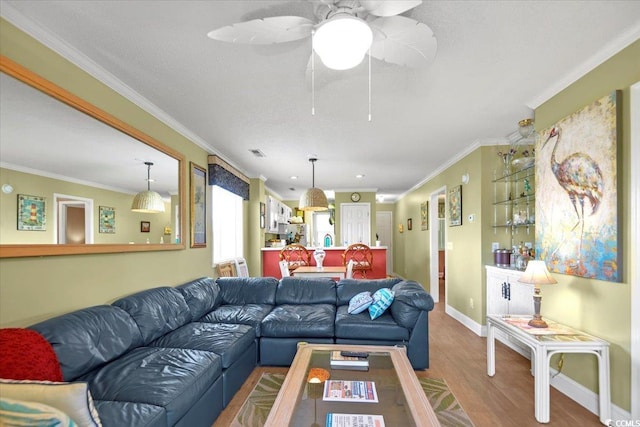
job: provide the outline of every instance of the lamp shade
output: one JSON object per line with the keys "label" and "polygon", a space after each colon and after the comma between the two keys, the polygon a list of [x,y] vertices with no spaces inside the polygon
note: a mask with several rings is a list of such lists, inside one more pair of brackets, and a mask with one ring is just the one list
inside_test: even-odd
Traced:
{"label": "lamp shade", "polygon": [[165,206],[163,201],[159,193],[153,191],[147,190],[139,193],[135,196],[131,206],[131,210],[135,212],[148,213],[160,213],[165,212]]}
{"label": "lamp shade", "polygon": [[371,29],[367,23],[361,19],[347,13],[338,13],[320,25],[313,35],[313,49],[319,56],[324,65],[331,69],[338,70],[344,70],[352,68],[358,65],[363,59],[372,43],[373,37]]}
{"label": "lamp shade", "polygon": [[532,284],[536,285],[549,284],[554,284],[558,282],[550,275],[548,270],[544,261],[540,260],[532,260],[528,262],[527,267],[525,271],[519,280],[519,282]]}
{"label": "lamp shade", "polygon": [[323,190],[314,187],[308,189],[304,191],[300,198],[299,203],[298,209],[309,211],[323,211],[328,209],[328,201],[325,194]]}

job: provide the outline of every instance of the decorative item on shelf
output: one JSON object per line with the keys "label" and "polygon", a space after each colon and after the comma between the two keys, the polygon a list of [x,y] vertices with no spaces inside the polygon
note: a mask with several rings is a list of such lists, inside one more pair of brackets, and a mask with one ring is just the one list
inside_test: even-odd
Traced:
{"label": "decorative item on shelf", "polygon": [[323,211],[328,209],[328,201],[323,190],[315,187],[315,163],[318,159],[312,155],[309,159],[312,165],[312,187],[304,191],[299,200],[299,209],[307,211]]}
{"label": "decorative item on shelf", "polygon": [[556,284],[557,282],[550,274],[544,261],[540,260],[531,260],[528,264],[526,270],[519,280],[519,282],[533,284],[534,286],[534,315],[528,324],[533,327],[540,328],[545,328],[549,326],[546,323],[542,318],[540,313],[541,309],[540,285],[547,284]]}
{"label": "decorative item on shelf", "polygon": [[150,190],[150,182],[152,181],[150,177],[150,169],[153,164],[152,162],[144,162],[147,167],[147,190],[139,193],[135,196],[130,209],[135,212],[148,213],[160,213],[165,212],[165,205],[159,193]]}
{"label": "decorative item on shelf", "polygon": [[326,256],[326,253],[322,247],[319,247],[314,251],[313,256],[316,262],[316,266],[319,268],[323,268],[323,262]]}

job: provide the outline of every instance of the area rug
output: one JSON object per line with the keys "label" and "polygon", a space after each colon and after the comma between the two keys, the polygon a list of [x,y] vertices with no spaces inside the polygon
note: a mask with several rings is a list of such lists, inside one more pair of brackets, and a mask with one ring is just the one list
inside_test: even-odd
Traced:
{"label": "area rug", "polygon": [[[267,417],[285,378],[285,374],[264,373],[239,411],[230,427],[263,427]],[[420,383],[442,426],[447,427],[470,427],[474,425],[456,399],[443,379],[419,378]]]}

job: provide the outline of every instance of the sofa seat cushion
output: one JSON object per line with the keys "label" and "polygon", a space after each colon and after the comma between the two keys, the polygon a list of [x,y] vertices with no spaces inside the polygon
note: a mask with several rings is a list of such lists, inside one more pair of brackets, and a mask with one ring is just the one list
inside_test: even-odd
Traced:
{"label": "sofa seat cushion", "polygon": [[192,406],[207,389],[220,377],[222,369],[220,356],[212,352],[198,350],[151,347],[139,347],[102,367],[86,375],[82,379],[89,382],[91,393],[96,400],[106,400],[144,403],[162,407],[166,410],[168,426],[174,425]]}
{"label": "sofa seat cushion", "polygon": [[164,407],[144,403],[117,401],[105,401],[97,400],[94,402],[101,418],[102,427],[121,427],[125,426],[148,427],[167,427],[167,419]]}
{"label": "sofa seat cushion", "polygon": [[261,321],[273,310],[273,305],[265,304],[247,304],[245,305],[222,305],[199,320],[200,322],[215,323],[224,323],[248,325],[254,327],[256,336],[261,336]]}
{"label": "sofa seat cushion", "polygon": [[336,338],[360,339],[371,339],[384,340],[403,341],[409,339],[409,330],[397,324],[389,312],[385,312],[375,320],[371,320],[369,313],[366,311],[355,315],[348,313],[348,306],[342,306],[337,309],[335,324],[335,334]]}
{"label": "sofa seat cushion", "polygon": [[240,356],[250,348],[254,342],[256,337],[254,328],[247,325],[233,324],[205,323],[195,322],[186,325],[152,342],[150,346],[169,348],[185,348],[209,351],[213,352],[221,356],[223,369],[227,368],[240,358]]}
{"label": "sofa seat cushion", "polygon": [[317,304],[301,305],[285,304],[275,307],[262,322],[262,336],[269,337],[334,337],[334,325],[336,309],[334,304]]}

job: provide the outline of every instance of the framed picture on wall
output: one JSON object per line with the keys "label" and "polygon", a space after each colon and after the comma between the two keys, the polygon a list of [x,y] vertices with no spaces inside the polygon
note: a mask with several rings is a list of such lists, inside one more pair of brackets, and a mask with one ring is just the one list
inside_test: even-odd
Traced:
{"label": "framed picture on wall", "polygon": [[449,226],[458,226],[462,225],[462,186],[458,185],[449,190],[448,198],[449,218]]}
{"label": "framed picture on wall", "polygon": [[17,230],[30,231],[46,231],[46,207],[45,198],[41,197],[21,194],[18,194],[18,208],[17,217],[18,221],[17,226]]}
{"label": "framed picture on wall", "polygon": [[265,203],[261,202],[260,203],[260,210],[259,214],[260,226],[261,229],[264,229],[266,224],[266,207]]}
{"label": "framed picture on wall", "polygon": [[113,234],[116,232],[115,223],[115,208],[111,207],[103,206],[99,206],[99,233],[108,233]]}
{"label": "framed picture on wall", "polygon": [[190,248],[199,248],[206,247],[206,170],[190,161],[190,225],[191,239]]}
{"label": "framed picture on wall", "polygon": [[407,230],[412,230],[412,218],[409,218],[407,221]]}
{"label": "framed picture on wall", "polygon": [[428,205],[429,207],[428,201],[424,201],[426,202],[421,203],[420,209],[421,223],[421,230],[426,231],[424,230],[428,230],[428,222],[429,218]]}
{"label": "framed picture on wall", "polygon": [[145,233],[149,233],[150,231],[150,222],[148,221],[141,221],[140,226],[140,231]]}

